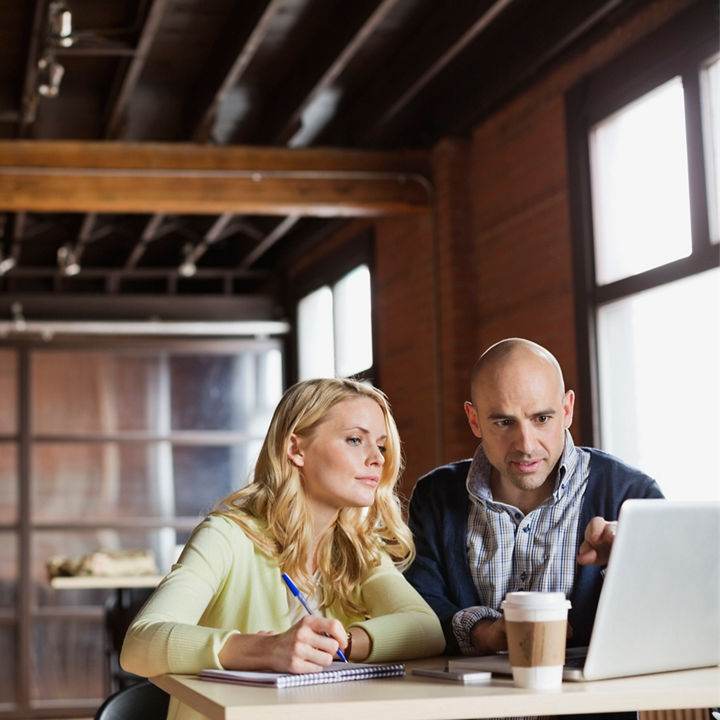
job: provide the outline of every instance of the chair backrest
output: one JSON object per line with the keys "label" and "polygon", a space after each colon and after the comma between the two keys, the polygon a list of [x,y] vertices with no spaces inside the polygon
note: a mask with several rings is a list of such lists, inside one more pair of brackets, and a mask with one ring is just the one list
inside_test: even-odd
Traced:
{"label": "chair backrest", "polygon": [[153,684],[146,680],[125,688],[109,696],[98,709],[93,720],[166,720],[169,701],[169,695]]}

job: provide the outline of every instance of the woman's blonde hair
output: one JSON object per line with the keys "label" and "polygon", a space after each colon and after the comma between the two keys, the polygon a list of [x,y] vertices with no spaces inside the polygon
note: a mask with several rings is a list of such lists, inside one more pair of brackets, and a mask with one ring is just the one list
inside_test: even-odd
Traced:
{"label": "woman's blonde hair", "polygon": [[[353,507],[341,508],[336,522],[320,540],[317,552],[317,566],[322,578],[322,607],[327,607],[337,600],[348,614],[367,615],[356,588],[380,562],[381,552],[385,550],[402,570],[415,557],[412,536],[402,517],[401,505],[395,489],[403,464],[399,436],[386,396],[377,389],[357,381],[341,379],[315,379],[298,383],[286,391],[275,411],[256,463],[252,482],[219,502],[214,510],[235,520],[262,551],[276,558],[282,570],[288,573],[303,590],[310,591],[314,588],[306,566],[314,533],[299,468],[290,462],[287,452],[291,434],[310,439],[331,410],[338,402],[366,397],[375,401],[383,412],[386,427],[385,458],[373,505],[367,508]],[[259,526],[248,518],[259,520]]]}

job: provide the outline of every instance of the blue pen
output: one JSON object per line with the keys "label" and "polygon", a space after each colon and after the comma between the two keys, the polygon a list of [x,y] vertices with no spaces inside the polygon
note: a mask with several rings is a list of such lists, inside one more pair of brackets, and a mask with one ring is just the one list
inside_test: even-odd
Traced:
{"label": "blue pen", "polygon": [[[293,595],[297,598],[309,615],[315,615],[303,595],[287,574],[283,573],[282,578]],[[343,652],[338,648],[337,653],[338,657],[344,662],[348,662],[348,661]],[[327,637],[332,637],[327,633],[322,633]]]}

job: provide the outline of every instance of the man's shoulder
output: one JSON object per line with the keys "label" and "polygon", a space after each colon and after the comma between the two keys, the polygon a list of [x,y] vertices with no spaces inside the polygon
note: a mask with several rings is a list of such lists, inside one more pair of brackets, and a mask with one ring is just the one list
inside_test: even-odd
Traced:
{"label": "man's shoulder", "polygon": [[434,512],[444,513],[462,510],[469,501],[466,485],[466,481],[471,462],[470,458],[437,467],[424,475],[418,480],[412,492],[410,502],[411,516],[416,512],[426,512],[432,508]]}
{"label": "man's shoulder", "polygon": [[597,448],[583,446],[579,448],[589,454],[590,458],[590,467],[591,471],[615,472],[636,476],[650,477],[645,473],[636,467],[630,465],[618,457]]}
{"label": "man's shoulder", "polygon": [[412,494],[413,498],[421,497],[425,498],[430,497],[437,498],[441,503],[453,498],[459,499],[467,497],[466,481],[472,460],[466,459],[437,467],[420,477],[415,486]]}
{"label": "man's shoulder", "polygon": [[472,460],[470,459],[464,459],[437,467],[420,477],[417,484],[422,483],[428,485],[455,480],[464,483],[467,477]]}
{"label": "man's shoulder", "polygon": [[590,455],[590,466],[589,483],[599,482],[607,489],[619,486],[655,496],[662,496],[659,487],[654,479],[641,470],[630,465],[616,456],[596,448],[585,447],[581,448]]}

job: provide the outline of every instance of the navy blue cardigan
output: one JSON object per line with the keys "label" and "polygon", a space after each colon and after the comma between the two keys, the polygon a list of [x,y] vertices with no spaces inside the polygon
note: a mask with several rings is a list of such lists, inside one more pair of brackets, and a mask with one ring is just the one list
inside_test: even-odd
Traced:
{"label": "navy blue cardigan", "polygon": [[[446,641],[446,654],[458,655],[460,651],[452,629],[452,617],[458,610],[482,604],[472,580],[466,548],[467,524],[470,503],[466,482],[471,460],[465,460],[440,467],[420,478],[412,494],[409,510],[409,524],[414,536],[417,554],[413,564],[406,570],[406,577],[432,607],[441,621]],[[616,521],[623,501],[630,498],[663,498],[660,488],[652,478],[626,465],[614,457],[595,449],[584,448],[591,453],[589,477],[579,518],[579,527],[584,529],[593,517],[598,516]],[[599,567],[577,565],[574,584],[570,598],[572,605],[568,619],[573,631],[571,646],[588,646],[603,578]],[[574,716],[563,716],[563,720],[636,720],[637,712]],[[583,537],[581,532],[577,548]]]}
{"label": "navy blue cardigan", "polygon": [[[406,577],[431,606],[440,619],[446,639],[446,653],[452,655],[460,653],[452,628],[452,616],[461,609],[484,604],[480,599],[471,577],[466,547],[467,523],[470,502],[466,482],[471,460],[465,460],[437,468],[421,478],[414,488],[409,507],[409,524],[414,536],[417,554],[413,564],[406,570]],[[663,498],[656,481],[600,450],[584,448],[591,453],[589,477],[579,518],[579,526],[584,529],[593,517],[598,516],[616,521],[622,501],[631,498]],[[602,582],[600,567],[577,565],[574,586],[569,598],[572,604],[568,619],[574,634],[569,644],[575,646],[588,646]]]}

